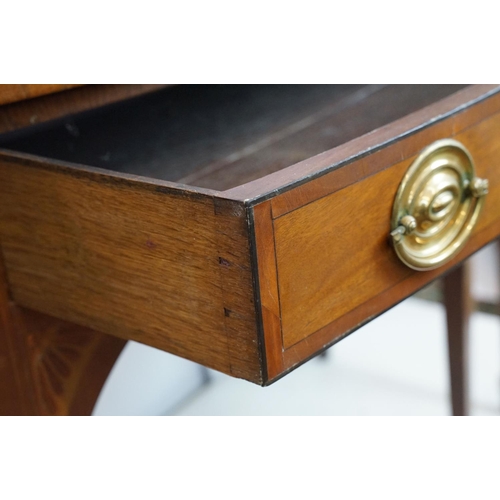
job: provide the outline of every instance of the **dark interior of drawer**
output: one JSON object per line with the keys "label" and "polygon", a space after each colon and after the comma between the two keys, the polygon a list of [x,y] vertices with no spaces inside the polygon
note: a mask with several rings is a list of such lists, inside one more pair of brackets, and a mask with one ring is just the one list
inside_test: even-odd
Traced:
{"label": "dark interior of drawer", "polygon": [[367,133],[460,90],[465,85],[181,85],[166,88],[134,99],[0,136],[0,147],[60,160],[219,190],[228,189],[284,168]]}

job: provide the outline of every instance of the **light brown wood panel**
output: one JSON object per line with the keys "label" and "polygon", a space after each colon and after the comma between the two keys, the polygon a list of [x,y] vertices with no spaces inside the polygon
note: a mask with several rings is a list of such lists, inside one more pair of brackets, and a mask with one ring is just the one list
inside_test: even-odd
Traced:
{"label": "light brown wood panel", "polygon": [[[367,304],[375,297],[389,291],[404,281],[419,283],[421,287],[449,267],[444,266],[435,272],[420,273],[410,270],[398,261],[388,241],[389,225],[394,197],[402,177],[411,163],[413,156],[347,187],[274,220],[283,342],[287,349],[317,332],[324,343],[328,343],[328,334],[320,334],[323,328],[331,334],[337,321],[337,336],[345,334],[349,329],[349,314],[362,306],[366,318],[380,313],[376,301],[374,310]],[[492,239],[490,229],[500,221],[500,177],[497,166],[500,161],[500,114],[495,114],[453,136],[468,148],[474,158],[479,176],[490,179],[490,188],[481,217],[467,248],[461,255],[469,254]],[[407,141],[419,143],[421,139],[413,135]],[[405,149],[405,144],[390,146]],[[356,168],[354,163],[343,168]]]}
{"label": "light brown wood panel", "polygon": [[385,289],[392,283],[400,281],[410,274],[411,270],[401,265],[388,244],[388,238],[393,199],[401,179],[409,166],[408,160],[377,175],[375,179],[366,179],[347,188],[279,218],[274,221],[276,236],[276,256],[279,280],[283,341],[286,349]]}
{"label": "light brown wood panel", "polygon": [[460,263],[489,242],[497,238],[500,234],[500,219],[482,231],[474,233],[465,248],[450,262],[435,270],[426,272],[415,272],[404,280],[396,284],[382,293],[371,298],[345,315],[289,348],[284,353],[284,366],[287,371],[295,367],[326,347],[337,342],[385,311],[411,295],[452,268]]}
{"label": "light brown wood panel", "polygon": [[[219,246],[228,244],[217,230],[213,196],[174,189],[165,183],[152,184],[116,177],[102,172],[69,168],[22,157],[11,157],[7,154],[0,158],[0,235],[11,293],[18,304],[103,332],[151,345],[227,373],[240,373],[257,382],[262,381],[256,351],[248,348],[248,343],[257,342],[250,331],[240,344],[237,337],[227,338],[224,300],[220,269]],[[237,311],[249,321],[255,314],[254,304],[250,302]],[[241,248],[248,248],[248,234],[242,228],[231,236],[236,240],[244,236]],[[233,216],[247,219],[242,209]],[[249,269],[237,269],[249,279]],[[232,360],[231,355],[240,347],[242,352]]]}
{"label": "light brown wood panel", "polygon": [[0,84],[0,105],[33,98],[48,94],[56,93],[76,87],[81,86],[76,84]]}
{"label": "light brown wood panel", "polygon": [[283,345],[281,335],[280,312],[277,277],[274,235],[273,222],[271,216],[271,206],[270,201],[259,205],[254,208],[255,237],[259,241],[256,250],[256,261],[260,302],[261,318],[262,323],[265,327],[263,332],[264,336],[267,374],[267,380],[276,378],[283,372]]}

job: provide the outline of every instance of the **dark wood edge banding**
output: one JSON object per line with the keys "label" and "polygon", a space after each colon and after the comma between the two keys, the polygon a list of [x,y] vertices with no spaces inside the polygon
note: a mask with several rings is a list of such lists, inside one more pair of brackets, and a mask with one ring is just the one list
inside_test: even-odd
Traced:
{"label": "dark wood edge banding", "polygon": [[257,243],[255,231],[255,220],[254,209],[251,207],[246,209],[250,252],[250,258],[252,269],[252,282],[255,308],[257,328],[261,367],[262,381],[264,385],[269,378],[267,364],[267,357],[265,347],[265,339],[263,323],[261,300],[258,269]]}

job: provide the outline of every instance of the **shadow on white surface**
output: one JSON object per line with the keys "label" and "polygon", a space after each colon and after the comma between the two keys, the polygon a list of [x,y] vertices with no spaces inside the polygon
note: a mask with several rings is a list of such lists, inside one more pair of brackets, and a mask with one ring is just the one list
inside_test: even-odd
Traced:
{"label": "shadow on white surface", "polygon": [[135,342],[128,342],[120,355],[105,384],[94,409],[93,415],[164,415],[204,384],[206,376],[202,367],[196,364],[178,357]]}
{"label": "shadow on white surface", "polygon": [[[180,415],[446,415],[450,414],[444,311],[442,305],[417,299],[409,299],[362,328],[333,347],[326,359],[319,358],[312,360],[268,388],[262,388],[215,373],[213,381],[176,412]],[[496,317],[476,312],[472,320],[471,365],[471,386],[472,414],[483,415],[499,414],[500,398],[499,378],[500,372],[500,323]]]}

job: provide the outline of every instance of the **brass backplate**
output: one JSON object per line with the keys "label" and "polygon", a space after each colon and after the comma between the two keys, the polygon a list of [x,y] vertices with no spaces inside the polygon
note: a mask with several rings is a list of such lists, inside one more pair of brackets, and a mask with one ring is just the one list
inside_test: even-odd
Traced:
{"label": "brass backplate", "polygon": [[400,185],[394,202],[391,223],[391,238],[396,252],[403,263],[415,270],[429,270],[437,268],[454,257],[465,244],[480,214],[488,187],[487,181],[476,177],[474,164],[471,155],[460,142],[450,139],[443,139],[435,142],[423,150],[410,167]]}

